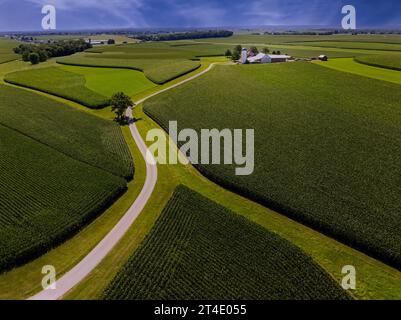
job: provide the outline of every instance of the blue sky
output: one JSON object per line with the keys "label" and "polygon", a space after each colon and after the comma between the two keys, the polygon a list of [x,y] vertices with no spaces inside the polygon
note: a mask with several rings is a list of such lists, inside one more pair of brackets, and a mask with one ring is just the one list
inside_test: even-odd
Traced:
{"label": "blue sky", "polygon": [[40,30],[42,17],[41,9],[44,4],[54,4],[57,10],[57,30],[64,30],[94,28],[118,28],[177,27],[208,27],[231,26],[274,25],[310,25],[341,26],[341,7],[346,4],[352,4],[356,7],[358,27],[380,27],[401,26],[401,1],[397,0],[351,0],[347,1],[339,0],[245,0],[241,1],[231,0],[206,0],[202,1],[194,0],[0,0],[0,31],[11,31]]}

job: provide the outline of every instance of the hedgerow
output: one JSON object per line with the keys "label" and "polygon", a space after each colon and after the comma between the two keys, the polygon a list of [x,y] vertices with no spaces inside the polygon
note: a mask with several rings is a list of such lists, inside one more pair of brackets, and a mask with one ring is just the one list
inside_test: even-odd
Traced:
{"label": "hedgerow", "polygon": [[257,300],[294,299],[306,300],[313,299],[350,299],[337,283],[306,255],[290,243],[187,188],[181,186],[176,190],[153,229],[141,246],[133,255],[104,292],[103,298],[111,300],[213,300],[219,299],[228,300],[253,299]]}

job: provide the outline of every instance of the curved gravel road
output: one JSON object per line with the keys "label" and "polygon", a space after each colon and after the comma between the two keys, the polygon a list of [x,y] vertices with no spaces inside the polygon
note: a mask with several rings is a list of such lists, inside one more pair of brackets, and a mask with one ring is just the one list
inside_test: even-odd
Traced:
{"label": "curved gravel road", "polygon": [[[56,290],[43,290],[27,300],[56,300],[60,299],[89,275],[111,251],[114,247],[122,238],[133,224],[140,214],[149,200],[154,190],[157,180],[157,165],[153,164],[156,160],[148,158],[148,162],[145,157],[149,156],[147,147],[138,130],[134,122],[130,126],[131,133],[146,163],[146,178],[144,186],[139,196],[131,207],[118,223],[102,241],[82,260],[72,269],[56,281]],[[136,102],[136,104],[140,104],[150,98],[179,86],[196,78],[208,72],[214,67],[215,63],[212,63],[207,69],[189,78],[167,88],[150,95],[143,99]],[[127,116],[132,119],[132,109],[127,109]]]}

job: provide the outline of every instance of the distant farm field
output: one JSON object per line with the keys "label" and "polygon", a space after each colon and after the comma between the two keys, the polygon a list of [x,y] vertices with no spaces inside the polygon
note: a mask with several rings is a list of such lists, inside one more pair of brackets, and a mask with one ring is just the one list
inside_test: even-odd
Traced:
{"label": "distant farm field", "polygon": [[144,106],[145,112],[167,129],[169,120],[177,120],[180,128],[193,128],[199,131],[205,128],[255,129],[255,172],[249,176],[236,176],[234,165],[206,165],[198,166],[201,171],[214,180],[226,186],[342,241],[401,268],[401,211],[400,184],[401,140],[400,89],[399,85],[324,68],[310,63],[289,63],[276,65],[252,66],[219,66],[206,75],[147,101]]}
{"label": "distant farm field", "polygon": [[401,35],[267,35],[235,34],[234,36],[227,38],[201,39],[195,40],[198,42],[210,42],[229,43],[233,44],[238,43],[250,43],[273,44],[283,44],[288,43],[317,41],[322,42],[330,41],[339,42],[369,42],[378,43],[401,44]]}
{"label": "distant farm field", "polygon": [[[341,58],[352,57],[369,53],[369,52],[361,50],[344,49],[326,48],[322,48],[310,46],[290,44],[272,44],[252,43],[240,42],[244,47],[256,46],[259,50],[263,50],[264,48],[268,48],[272,54],[274,52],[279,52],[283,54],[289,55],[296,58],[317,58],[318,56],[323,54],[328,56],[330,58]],[[229,49],[233,50],[236,44],[232,43],[229,48]]]}
{"label": "distant farm field", "polygon": [[401,54],[390,54],[384,55],[371,55],[362,57],[358,57],[354,59],[359,63],[377,67],[394,70],[401,71]]}
{"label": "distant farm field", "polygon": [[168,60],[185,59],[191,59],[204,56],[224,56],[226,50],[231,47],[228,45],[223,45],[203,43],[199,43],[189,40],[184,40],[180,41],[154,42],[135,44],[95,47],[91,49],[87,50],[87,52],[108,54],[117,53],[123,53],[133,59],[164,59]]}
{"label": "distant farm field", "polygon": [[64,105],[27,91],[4,86],[0,87],[0,167],[0,273],[31,260],[45,253],[75,233],[101,213],[127,189],[127,182],[123,177],[132,177],[133,171],[132,160],[119,127],[113,123],[74,110]]}
{"label": "distant farm field", "polygon": [[16,60],[20,58],[20,56],[15,54],[0,54],[0,64],[3,63],[4,63]]}
{"label": "distant farm field", "polygon": [[168,60],[146,59],[136,59],[125,58],[123,55],[107,57],[102,54],[90,55],[83,55],[81,54],[59,59],[56,61],[61,64],[80,66],[102,67],[115,68],[122,68],[143,71],[146,77],[153,82],[157,84],[163,84],[185,74],[195,70],[200,67],[200,61],[182,60]]}
{"label": "distant farm field", "polygon": [[371,50],[394,51],[401,51],[401,44],[382,43],[366,42],[350,42],[346,41],[342,42],[338,41],[339,42],[333,41],[311,41],[307,42],[297,42],[296,45],[304,45],[318,47],[324,47],[344,49],[356,49]]}
{"label": "distant farm field", "polygon": [[13,50],[13,48],[17,47],[20,43],[14,40],[0,38],[0,54],[9,54],[14,53]]}
{"label": "distant farm field", "polygon": [[0,38],[0,64],[8,62],[15,60],[20,59],[20,55],[18,55],[13,52],[13,48],[18,46],[18,42],[13,40],[3,39]]}
{"label": "distant farm field", "polygon": [[377,67],[357,62],[363,57],[359,57],[355,59],[351,58],[346,58],[332,59],[327,62],[316,62],[321,66],[331,68],[339,71],[352,73],[355,74],[375,79],[401,84],[401,72],[397,70],[393,70],[386,68]]}
{"label": "distant farm field", "polygon": [[65,98],[74,101],[91,108],[101,108],[109,105],[107,97],[86,87],[86,80],[84,75],[71,72],[55,67],[50,67],[48,68],[37,69],[31,70],[14,72],[6,75],[4,79],[6,82],[38,90]]}
{"label": "distant farm field", "polygon": [[116,277],[105,291],[104,298],[111,300],[211,300],[218,299],[231,300],[254,299],[258,300],[287,299],[349,299],[347,295],[334,280],[319,267],[311,259],[290,243],[209,200],[185,187],[178,187],[155,226],[142,245]]}
{"label": "distant farm field", "polygon": [[351,35],[262,35],[238,34],[228,38],[200,39],[195,40],[196,43],[201,44],[229,45],[232,47],[238,44],[245,46],[256,46],[260,49],[267,47],[272,51],[277,50],[295,57],[306,58],[316,57],[321,54],[325,54],[331,58],[342,58],[373,54],[381,54],[387,51],[396,53],[401,50],[401,35],[359,35],[355,36]]}
{"label": "distant farm field", "polygon": [[34,37],[40,40],[74,40],[81,39],[90,40],[88,39],[95,40],[105,40],[106,42],[110,39],[114,39],[116,43],[117,44],[121,44],[124,42],[131,43],[135,43],[138,41],[136,40],[128,37],[124,35],[106,34],[93,35],[87,34],[79,34],[75,35],[71,34],[73,35],[38,35]]}

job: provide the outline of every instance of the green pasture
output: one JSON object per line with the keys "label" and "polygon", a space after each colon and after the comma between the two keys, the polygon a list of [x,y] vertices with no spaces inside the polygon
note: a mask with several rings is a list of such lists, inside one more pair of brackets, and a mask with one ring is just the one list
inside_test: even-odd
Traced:
{"label": "green pasture", "polygon": [[84,76],[86,81],[85,86],[91,90],[107,97],[111,97],[115,93],[121,91],[130,96],[133,96],[143,91],[148,90],[156,86],[155,84],[146,78],[142,72],[124,69],[101,68],[89,67],[83,67],[62,65],[60,68],[66,71]]}

